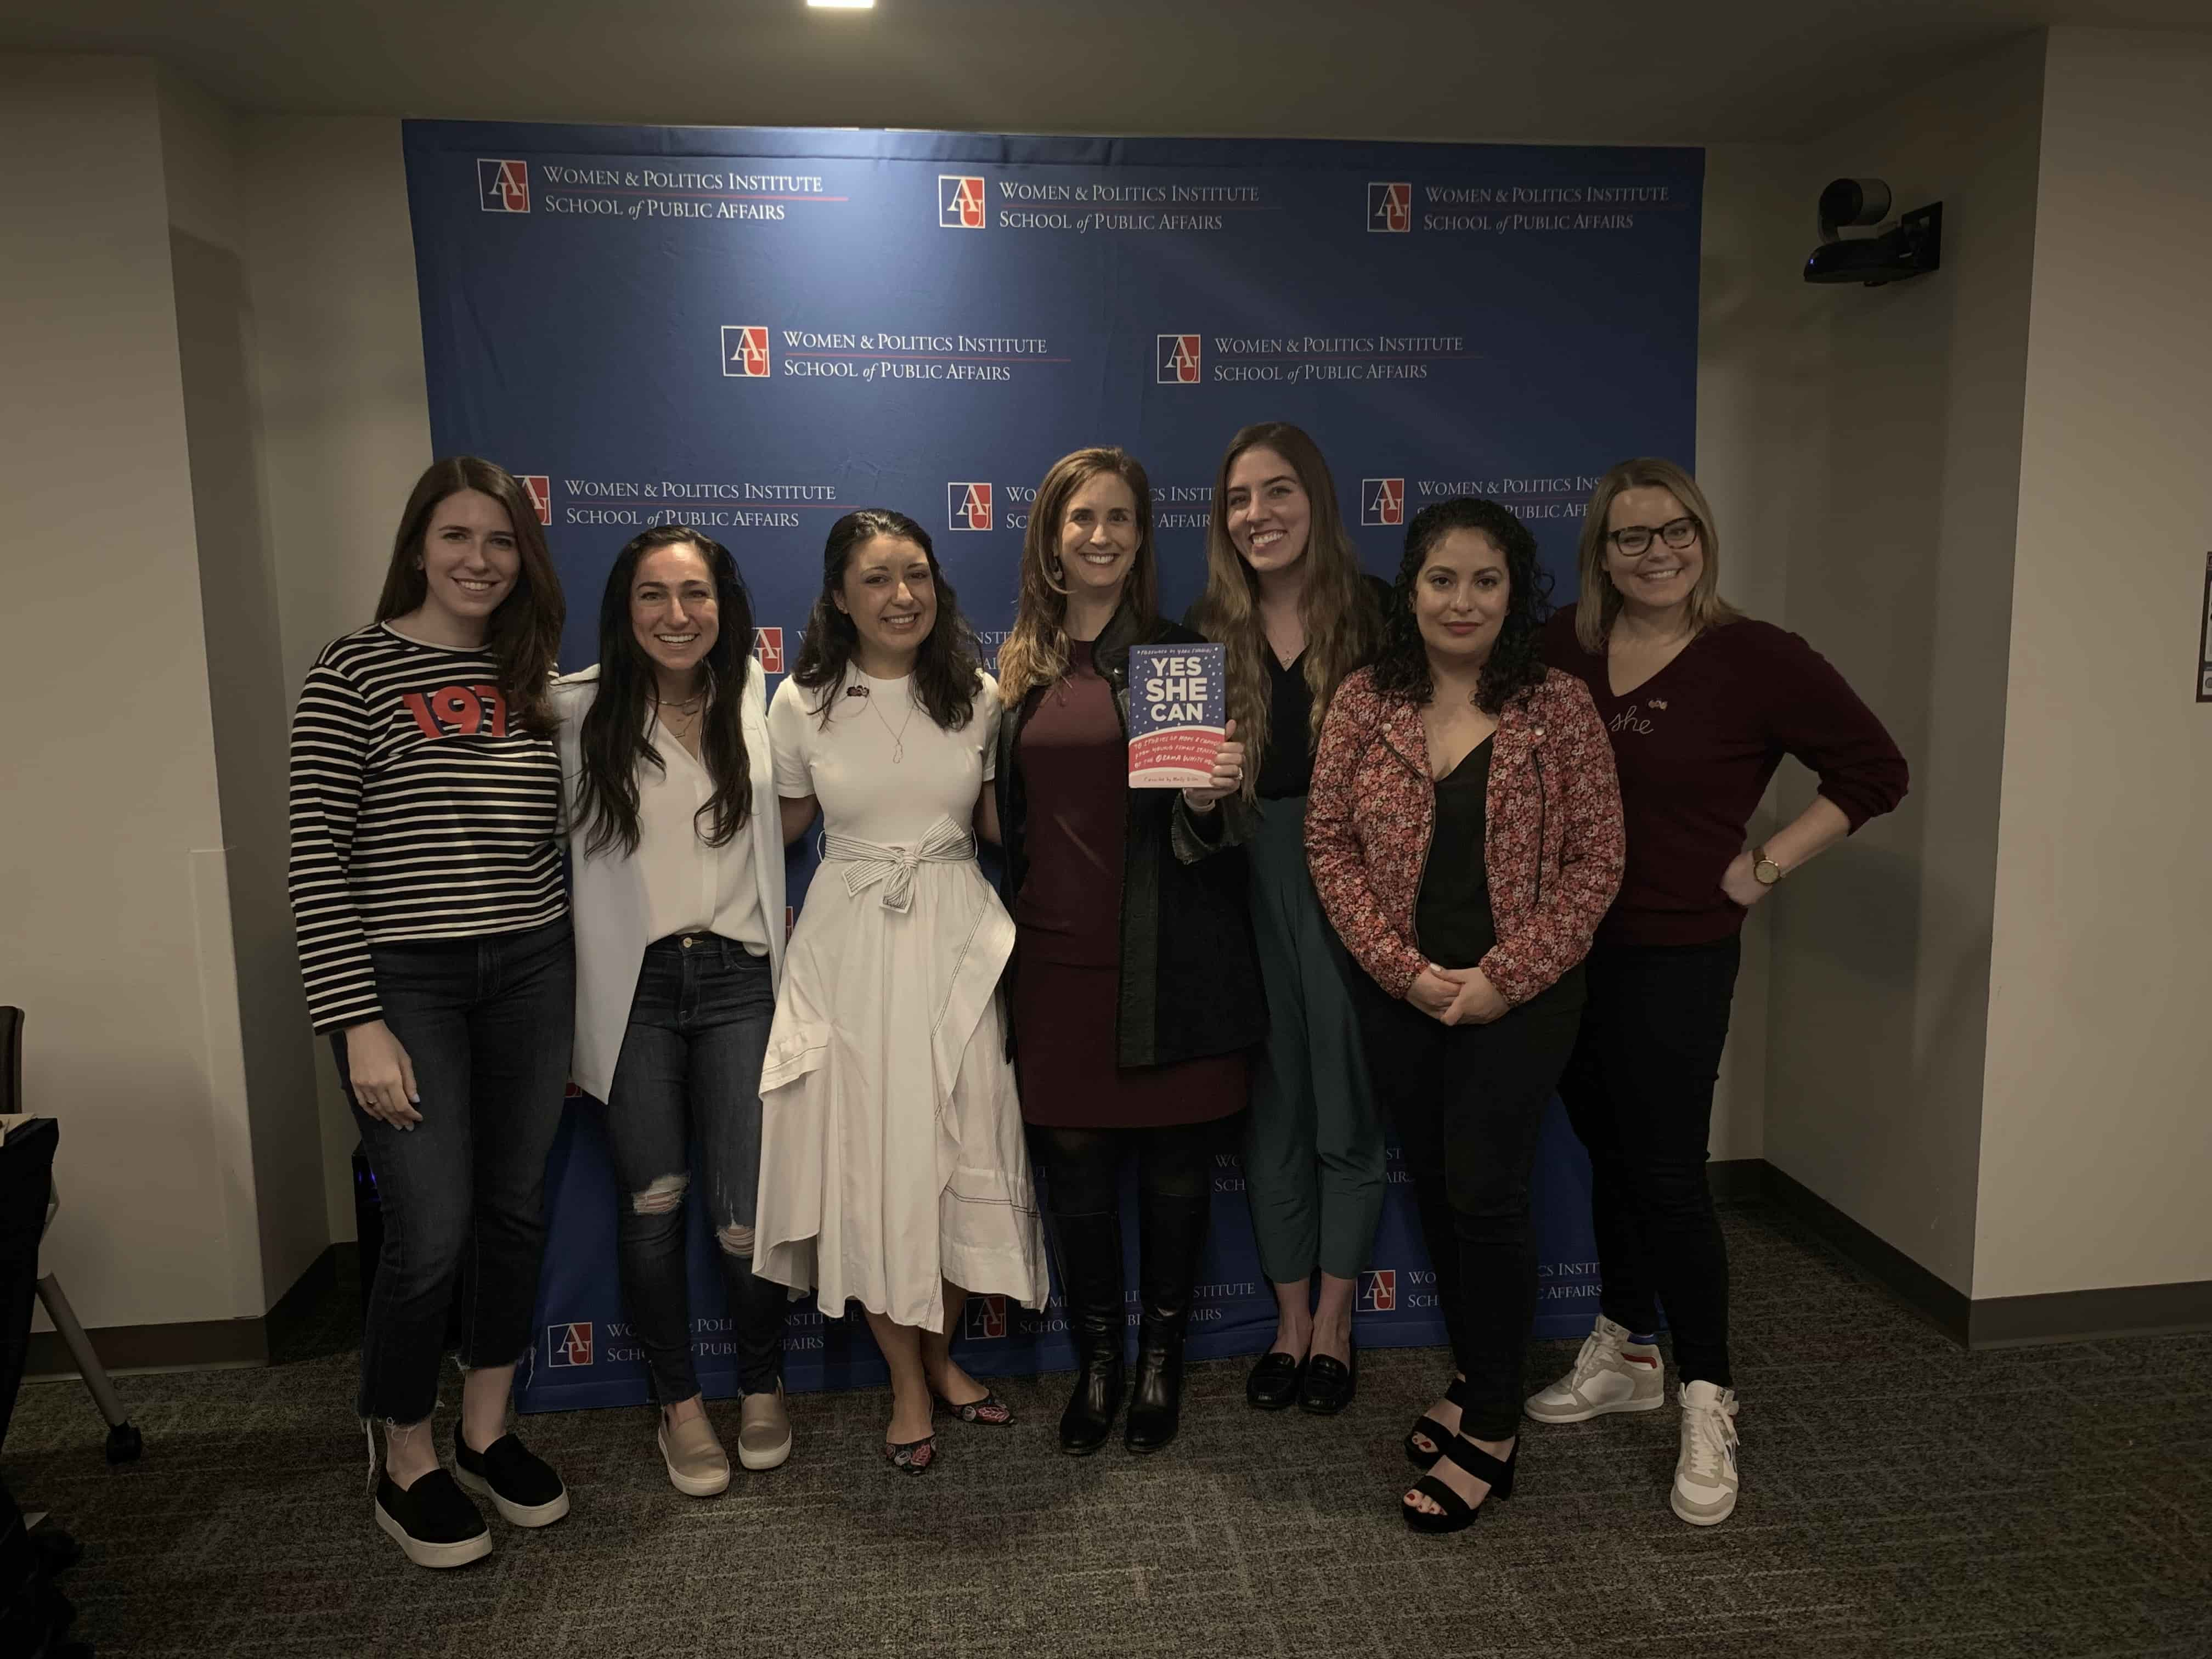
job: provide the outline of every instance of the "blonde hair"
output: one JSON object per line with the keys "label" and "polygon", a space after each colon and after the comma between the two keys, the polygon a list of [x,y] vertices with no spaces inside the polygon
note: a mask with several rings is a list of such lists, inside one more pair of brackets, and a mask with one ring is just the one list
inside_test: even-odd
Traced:
{"label": "blonde hair", "polygon": [[1607,471],[1599,481],[1587,508],[1579,545],[1579,589],[1576,632],[1583,650],[1601,652],[1624,601],[1607,568],[1608,512],[1615,498],[1626,489],[1662,488],[1673,494],[1698,526],[1704,566],[1686,605],[1692,635],[1740,619],[1743,614],[1718,594],[1720,550],[1718,533],[1708,501],[1689,471],[1662,458],[1642,457],[1622,461]]}
{"label": "blonde hair", "polygon": [[[1312,702],[1309,730],[1302,735],[1310,753],[1316,744],[1329,702],[1346,675],[1372,659],[1381,641],[1381,618],[1361,572],[1358,550],[1344,526],[1332,474],[1316,444],[1302,428],[1281,422],[1245,427],[1233,437],[1219,466],[1207,532],[1207,585],[1192,615],[1193,624],[1206,639],[1225,646],[1227,710],[1249,756],[1264,757],[1269,738],[1272,683],[1265,664],[1268,646],[1257,605],[1258,577],[1233,544],[1227,530],[1225,499],[1231,470],[1240,457],[1255,449],[1273,450],[1290,464],[1309,500],[1310,515],[1300,612],[1305,639],[1304,674]],[[1250,799],[1256,793],[1258,764],[1247,767],[1243,793]]]}
{"label": "blonde hair", "polygon": [[1068,590],[1054,574],[1061,523],[1071,499],[1086,483],[1105,473],[1121,478],[1133,493],[1139,536],[1133,562],[1123,586],[1121,600],[1146,624],[1158,616],[1158,574],[1153,538],[1152,496],[1146,469],[1133,457],[1116,447],[1091,447],[1072,453],[1053,464],[1037,489],[1024,536],[1019,594],[1012,628],[999,650],[997,672],[1002,703],[1012,710],[1032,688],[1055,683],[1069,671],[1066,619]]}

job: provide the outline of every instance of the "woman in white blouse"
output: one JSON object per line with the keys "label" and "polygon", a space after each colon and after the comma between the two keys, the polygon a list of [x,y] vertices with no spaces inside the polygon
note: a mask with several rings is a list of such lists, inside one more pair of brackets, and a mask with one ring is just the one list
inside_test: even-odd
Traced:
{"label": "woman in white blouse", "polygon": [[691,530],[662,526],[632,538],[614,562],[599,611],[599,664],[556,684],[563,771],[568,783],[578,994],[574,1076],[585,1092],[605,1103],[605,1127],[619,1188],[618,1257],[625,1308],[645,1354],[659,1413],[658,1443],[672,1486],[688,1496],[708,1497],[727,1488],[730,1463],[704,1409],[691,1353],[685,1210],[697,1147],[700,1200],[719,1248],[744,1389],[738,1457],[747,1469],[771,1469],[789,1456],[792,1436],[780,1377],[787,1291],[752,1273],[762,1116],[759,1083],[783,955],[784,860],[749,598],[729,551]]}

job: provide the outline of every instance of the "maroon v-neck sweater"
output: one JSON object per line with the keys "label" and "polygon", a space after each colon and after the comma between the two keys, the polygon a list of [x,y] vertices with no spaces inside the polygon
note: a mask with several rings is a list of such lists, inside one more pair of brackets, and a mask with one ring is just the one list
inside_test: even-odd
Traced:
{"label": "maroon v-neck sweater", "polygon": [[1798,635],[1749,618],[1707,630],[1652,678],[1621,697],[1610,690],[1606,655],[1584,651],[1575,636],[1575,605],[1552,617],[1543,635],[1546,661],[1585,681],[1614,747],[1626,832],[1626,867],[1619,897],[1596,933],[1597,945],[1683,945],[1717,942],[1739,931],[1745,914],[1719,887],[1724,869],[1745,845],[1745,829],[1784,754],[1792,755],[1817,775],[1820,793],[1844,811],[1852,829],[1894,808],[1907,792],[1907,763],[1881,724],[1830,664]]}

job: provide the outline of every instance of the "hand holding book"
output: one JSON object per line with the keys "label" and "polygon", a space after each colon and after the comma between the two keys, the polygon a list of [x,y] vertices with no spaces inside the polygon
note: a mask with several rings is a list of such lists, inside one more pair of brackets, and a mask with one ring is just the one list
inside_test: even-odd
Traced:
{"label": "hand holding book", "polygon": [[1238,792],[1243,786],[1244,745],[1234,740],[1236,723],[1233,718],[1225,722],[1224,740],[1215,750],[1210,779],[1204,787],[1183,789],[1184,799],[1194,812],[1211,813],[1220,800]]}

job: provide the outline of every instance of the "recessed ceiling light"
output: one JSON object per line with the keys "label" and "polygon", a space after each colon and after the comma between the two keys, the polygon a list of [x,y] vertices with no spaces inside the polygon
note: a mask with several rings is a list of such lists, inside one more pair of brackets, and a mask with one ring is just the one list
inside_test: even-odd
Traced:
{"label": "recessed ceiling light", "polygon": [[869,9],[873,8],[876,0],[806,0],[807,6],[811,9]]}

